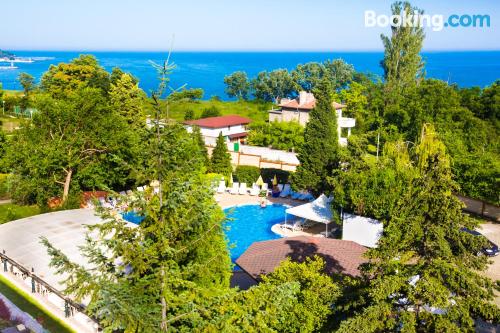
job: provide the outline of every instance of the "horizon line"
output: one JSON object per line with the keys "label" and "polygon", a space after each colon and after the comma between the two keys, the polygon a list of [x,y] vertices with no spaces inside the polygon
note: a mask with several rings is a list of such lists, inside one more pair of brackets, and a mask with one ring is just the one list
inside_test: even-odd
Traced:
{"label": "horizon line", "polygon": [[[174,49],[171,53],[180,52],[205,53],[309,53],[307,52],[324,53],[349,52],[356,53],[383,53],[385,49],[382,48],[378,49]],[[156,53],[169,52],[169,49],[99,49],[83,48],[79,49],[75,48],[62,49],[64,48],[30,49],[26,48],[14,49],[0,48],[0,50],[11,52],[19,51],[52,52],[103,52],[118,53],[122,52],[135,53],[147,53],[145,52]],[[431,49],[424,49],[420,52],[498,52],[500,49],[495,48],[491,49],[483,48],[485,49]]]}

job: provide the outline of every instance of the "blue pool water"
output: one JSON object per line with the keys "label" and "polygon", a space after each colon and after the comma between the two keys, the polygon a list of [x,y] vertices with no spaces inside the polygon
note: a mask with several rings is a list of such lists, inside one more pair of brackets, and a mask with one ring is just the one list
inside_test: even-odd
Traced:
{"label": "blue pool water", "polygon": [[135,224],[139,224],[143,221],[145,217],[138,214],[134,211],[130,211],[122,213],[122,217],[127,221]]}
{"label": "blue pool water", "polygon": [[274,224],[283,222],[285,218],[285,211],[287,206],[277,204],[267,205],[267,208],[262,208],[258,205],[243,205],[225,209],[226,216],[230,219],[225,225],[230,229],[225,232],[230,245],[235,245],[230,250],[231,254],[231,258],[233,262],[254,242],[280,238],[281,237],[270,230]]}

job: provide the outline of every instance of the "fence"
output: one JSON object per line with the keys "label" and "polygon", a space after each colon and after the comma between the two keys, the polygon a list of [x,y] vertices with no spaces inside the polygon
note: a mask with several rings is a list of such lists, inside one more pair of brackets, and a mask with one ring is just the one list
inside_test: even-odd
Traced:
{"label": "fence", "polygon": [[471,213],[476,215],[496,222],[500,222],[500,207],[486,202],[481,200],[471,198],[459,195],[457,195],[458,199],[462,201],[465,205],[464,211]]}
{"label": "fence", "polygon": [[85,314],[85,308],[83,305],[76,303],[36,275],[34,271],[26,268],[11,258],[6,255],[4,250],[0,255],[2,266],[2,271],[5,273],[9,273],[15,277],[22,279],[26,285],[31,284],[31,293],[41,295],[48,301],[53,304],[62,312],[66,318],[73,317],[77,320],[77,322],[86,326],[91,326],[91,331],[97,331],[99,326],[97,322]]}
{"label": "fence", "polygon": [[[295,171],[299,163],[295,153],[293,153],[261,147],[242,145],[239,147],[239,151],[234,151],[232,144],[228,144],[228,149],[232,160],[232,164],[236,166],[243,165],[255,166],[261,168],[273,168],[288,171]],[[212,154],[213,147],[207,147],[209,154]]]}

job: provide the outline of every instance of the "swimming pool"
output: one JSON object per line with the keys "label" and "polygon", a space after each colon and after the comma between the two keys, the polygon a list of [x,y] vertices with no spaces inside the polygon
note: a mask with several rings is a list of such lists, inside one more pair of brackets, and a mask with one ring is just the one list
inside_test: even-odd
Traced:
{"label": "swimming pool", "polygon": [[244,205],[228,208],[224,210],[226,217],[230,219],[225,225],[230,229],[225,231],[229,244],[235,246],[230,249],[231,257],[233,262],[254,242],[280,238],[281,236],[271,231],[271,227],[275,224],[283,222],[285,218],[285,210],[289,207],[279,204],[272,204],[263,209],[258,205]]}

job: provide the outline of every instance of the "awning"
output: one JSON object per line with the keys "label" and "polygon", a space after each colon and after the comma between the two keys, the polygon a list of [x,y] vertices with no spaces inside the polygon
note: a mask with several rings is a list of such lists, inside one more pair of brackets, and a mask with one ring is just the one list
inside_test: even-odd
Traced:
{"label": "awning", "polygon": [[330,205],[332,199],[328,198],[323,194],[312,202],[302,205],[286,209],[286,213],[288,214],[300,217],[309,220],[326,224],[328,224],[333,221],[333,217]]}
{"label": "awning", "polygon": [[249,134],[246,132],[240,132],[242,133],[237,133],[228,135],[229,138],[232,139],[242,138],[247,136]]}

